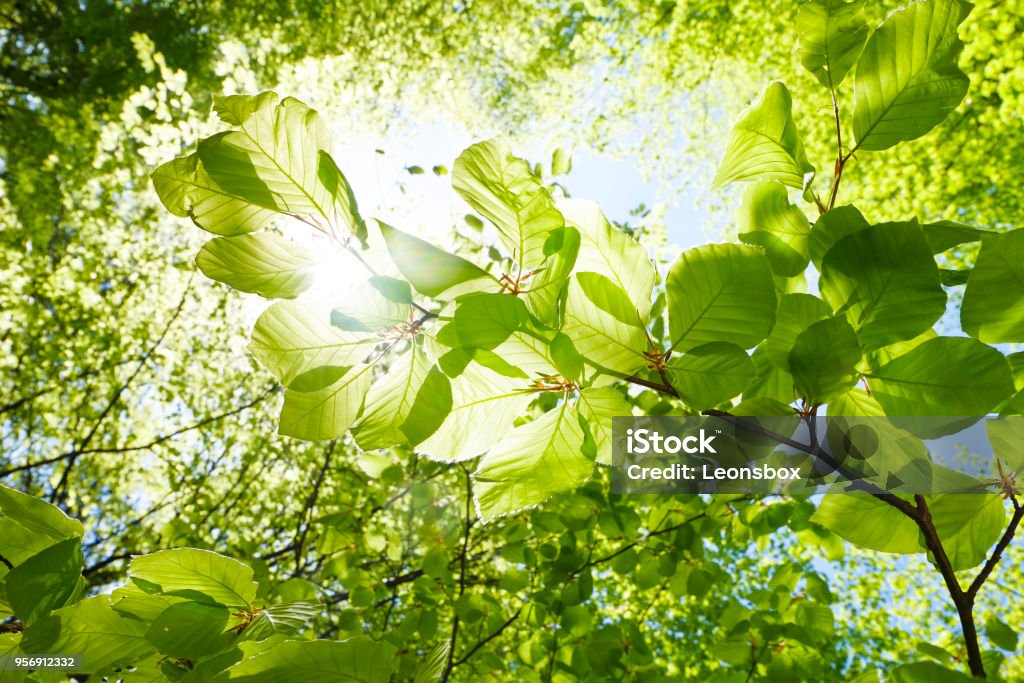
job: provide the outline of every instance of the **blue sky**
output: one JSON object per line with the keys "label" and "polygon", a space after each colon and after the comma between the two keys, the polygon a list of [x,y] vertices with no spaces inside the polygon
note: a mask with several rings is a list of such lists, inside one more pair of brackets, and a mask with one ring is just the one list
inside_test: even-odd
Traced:
{"label": "blue sky", "polygon": [[[437,164],[450,169],[455,158],[465,147],[490,135],[473,136],[442,121],[407,129],[395,129],[385,138],[353,141],[351,136],[335,135],[335,139],[348,142],[335,150],[339,164],[351,182],[364,214],[382,218],[403,228],[440,241],[451,231],[452,223],[470,210],[450,189],[450,176],[437,177],[429,170]],[[649,209],[663,203],[669,242],[683,249],[709,241],[699,226],[707,217],[696,208],[695,197],[687,193],[676,193],[668,203],[660,196],[657,181],[644,179],[635,156],[619,159],[584,148],[573,150],[573,166],[570,175],[560,180],[574,197],[595,200],[611,220],[631,220],[630,212],[642,203]],[[549,165],[554,146],[542,140],[511,140],[516,153],[531,161]],[[410,175],[406,169],[414,165],[426,170],[422,175]]]}

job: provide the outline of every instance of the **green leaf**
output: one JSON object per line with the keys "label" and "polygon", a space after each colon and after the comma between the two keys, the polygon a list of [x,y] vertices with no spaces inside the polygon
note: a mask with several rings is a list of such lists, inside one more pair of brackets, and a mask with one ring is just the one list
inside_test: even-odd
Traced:
{"label": "green leaf", "polygon": [[48,547],[65,539],[83,536],[84,532],[81,522],[69,518],[58,508],[42,500],[5,486],[0,485],[0,537],[0,554],[15,564],[19,564]]}
{"label": "green leaf", "polygon": [[967,282],[961,310],[961,323],[965,332],[987,343],[1018,342],[1024,341],[1024,298],[1021,293],[1024,282],[1024,229],[1018,229],[1002,234],[987,236],[983,241],[974,267]]}
{"label": "green leaf", "polygon": [[839,85],[856,62],[870,33],[863,11],[863,3],[858,1],[846,3],[839,0],[813,0],[801,7],[797,15],[797,29],[800,41],[800,56],[802,65],[815,76],[824,87],[834,88]]}
{"label": "green leaf", "polygon": [[998,495],[978,495],[946,494],[926,497],[936,530],[954,570],[959,571],[980,565],[985,561],[988,551],[998,540],[1004,528],[1006,513],[1002,497]]}
{"label": "green leaf", "polygon": [[357,215],[351,189],[330,157],[324,152],[330,144],[317,113],[296,99],[286,98],[278,104],[276,95],[270,92],[241,100],[245,96],[218,97],[215,107],[220,111],[233,111],[225,120],[234,123],[239,130],[217,134],[200,142],[198,152],[205,169],[226,192],[261,207],[283,213],[308,216],[323,224],[328,231],[343,227],[357,235],[366,231]]}
{"label": "green leaf", "polygon": [[367,237],[367,228],[364,221],[359,213],[356,199],[353,190],[333,159],[326,151],[320,149],[318,157],[317,177],[330,196],[333,201],[331,206],[334,220],[360,241],[365,241]]}
{"label": "green leaf", "polygon": [[803,600],[797,605],[796,614],[796,623],[814,637],[826,640],[835,635],[835,619],[832,609],[827,605]]}
{"label": "green leaf", "polygon": [[811,404],[827,403],[832,397],[844,393],[857,382],[856,366],[862,357],[856,334],[851,326],[843,318],[830,318],[813,323],[796,338],[789,359],[789,368],[799,395]]}
{"label": "green leaf", "polygon": [[575,347],[571,339],[565,333],[557,332],[550,343],[550,355],[554,366],[563,377],[575,382],[579,380],[584,370],[584,360]]}
{"label": "green leaf", "polygon": [[282,643],[266,651],[244,660],[212,679],[213,683],[236,680],[240,683],[306,683],[313,680],[324,683],[389,683],[394,663],[395,647],[386,642],[376,642],[365,635],[341,641],[316,640],[312,641],[291,641]]}
{"label": "green leaf", "polygon": [[827,211],[824,215],[820,216],[811,229],[809,241],[809,250],[811,259],[815,266],[820,270],[822,262],[827,252],[839,241],[846,236],[871,227],[860,211],[853,206],[840,206]]}
{"label": "green leaf", "polygon": [[990,641],[996,646],[1004,650],[1012,652],[1016,651],[1018,640],[1018,633],[1004,622],[994,616],[990,616],[986,622],[985,627],[985,632]]}
{"label": "green leaf", "polygon": [[739,239],[744,243],[764,248],[773,272],[781,276],[790,277],[802,274],[809,261],[808,241],[811,227],[802,211],[788,202],[788,195],[784,186],[775,182],[758,182],[750,186],[744,194],[743,202],[737,216]]}
{"label": "green leaf", "polygon": [[732,129],[724,157],[713,182],[713,190],[735,181],[764,180],[776,180],[791,187],[802,188],[807,175],[815,170],[808,160],[791,114],[792,102],[790,94],[784,83],[776,81],[770,84],[760,98],[745,111]]}
{"label": "green leaf", "polygon": [[469,349],[478,348],[491,350],[495,348],[526,323],[529,317],[526,307],[521,299],[507,294],[485,293],[478,293],[463,297],[459,301],[453,319],[452,326],[461,347]]}
{"label": "green leaf", "polygon": [[564,220],[547,191],[531,171],[527,162],[515,156],[504,138],[494,138],[473,145],[461,153],[453,165],[453,187],[471,207],[493,223],[505,248],[510,251],[524,273],[537,268],[545,260],[544,245],[547,239],[547,233],[564,225]]}
{"label": "green leaf", "polygon": [[279,634],[289,635],[294,634],[309,626],[314,619],[321,613],[322,608],[315,603],[303,601],[275,604],[260,611],[243,632],[246,640],[262,641]]}
{"label": "green leaf", "polygon": [[410,323],[410,304],[391,301],[373,282],[365,281],[355,286],[343,297],[339,297],[333,303],[333,308],[330,313],[330,325],[346,332],[376,332]]}
{"label": "green leaf", "polygon": [[138,619],[147,622],[152,622],[170,606],[182,602],[191,601],[186,597],[160,594],[155,592],[158,588],[144,581],[138,581],[131,580],[113,591],[111,595],[111,607],[120,614]]}
{"label": "green leaf", "polygon": [[1024,420],[1016,419],[1001,419],[987,420],[985,424],[986,432],[996,458],[1000,460],[1003,466],[1015,471],[1024,467],[1024,454],[1018,446],[1024,438]]}
{"label": "green leaf", "polygon": [[642,353],[650,347],[636,308],[625,292],[610,279],[598,273],[580,272],[571,277],[566,303],[566,311],[562,332],[571,339],[577,351],[592,364],[620,373],[628,375],[648,362]]}
{"label": "green leaf", "polygon": [[331,313],[329,308],[310,301],[281,301],[269,306],[256,322],[248,348],[255,358],[285,385],[291,384],[296,377],[315,369],[325,367],[348,367],[363,361],[380,339],[376,334],[345,332],[331,325]]}
{"label": "green leaf", "polygon": [[837,312],[845,312],[865,349],[875,349],[895,342],[914,338],[931,327],[945,311],[946,296],[939,283],[938,270],[919,225],[914,222],[881,224],[850,234],[835,243],[823,259],[820,286],[823,297]]}
{"label": "green leaf", "polygon": [[363,413],[352,429],[354,439],[361,449],[368,450],[382,448],[404,443],[415,445],[433,433],[446,417],[453,403],[449,379],[431,364],[422,349],[414,347],[397,359],[384,377],[374,383],[367,396]]}
{"label": "green leaf", "polygon": [[442,297],[451,290],[465,290],[465,285],[482,286],[497,282],[493,276],[469,261],[436,247],[425,241],[380,222],[380,228],[390,254],[402,274],[418,292],[431,297]]}
{"label": "green leaf", "polygon": [[902,355],[915,348],[924,342],[937,337],[938,333],[934,329],[930,328],[921,334],[911,339],[894,343],[880,348],[873,351],[867,357],[866,362],[862,362],[860,370],[864,371],[875,369],[895,358]]}
{"label": "green leaf", "polygon": [[941,221],[921,225],[933,254],[939,254],[961,244],[976,242],[993,233],[971,226],[951,221]]}
{"label": "green leaf", "polygon": [[253,579],[253,569],[238,561],[210,551],[188,548],[179,548],[133,557],[128,570],[129,577],[155,584],[159,593],[185,597],[198,602],[218,604],[230,607],[248,607],[255,597],[257,586]]}
{"label": "green leaf", "polygon": [[446,669],[446,665],[450,649],[450,641],[444,640],[438,643],[430,652],[417,668],[415,677],[413,683],[432,683],[440,681]]}
{"label": "green leaf", "polygon": [[277,94],[271,91],[267,91],[254,95],[242,95],[220,96],[214,99],[213,110],[224,123],[235,126],[240,125],[256,112],[268,106],[272,106],[277,100]]}
{"label": "green leaf", "polygon": [[939,271],[940,282],[943,286],[948,287],[963,285],[967,283],[971,273],[971,269],[962,269],[958,270],[941,268]]}
{"label": "green leaf", "polygon": [[811,325],[832,315],[832,310],[824,301],[812,295],[800,293],[785,294],[780,300],[775,323],[764,344],[764,351],[768,358],[775,366],[788,372],[790,370],[789,357],[798,336]]}
{"label": "green leaf", "polygon": [[576,410],[569,401],[563,401],[559,406],[536,419],[512,430],[482,459],[474,475],[474,493],[481,518],[487,521],[541,503],[554,494],[575,489],[589,479],[595,463],[582,452],[585,435]]}
{"label": "green leaf", "polygon": [[793,379],[789,372],[778,367],[770,361],[764,343],[751,353],[751,359],[754,364],[756,375],[744,391],[742,397],[745,403],[748,399],[759,398],[769,398],[786,405],[796,399]]}
{"label": "green leaf", "polygon": [[961,0],[920,0],[892,13],[869,39],[857,66],[853,118],[853,128],[857,150],[884,150],[901,142],[921,137],[942,121],[960,104],[968,90],[969,79],[958,67],[956,61],[963,44],[957,35],[957,28],[970,11],[971,5]]}
{"label": "green leaf", "polygon": [[163,205],[175,216],[191,218],[196,225],[212,233],[226,236],[242,234],[258,230],[268,225],[276,217],[273,211],[254,205],[227,192],[206,172],[197,152],[186,157],[177,158],[158,167],[152,174],[153,185]]}
{"label": "green leaf", "polygon": [[869,494],[831,493],[823,497],[819,506],[811,518],[813,522],[820,524],[855,545],[877,551],[905,554],[924,552],[919,539],[919,530],[915,522],[895,508]]}
{"label": "green leaf", "polygon": [[82,571],[84,563],[80,538],[72,537],[45,549],[16,566],[5,578],[6,594],[14,613],[26,624],[32,624],[52,610],[65,606],[81,595],[85,587]]}
{"label": "green leaf", "polygon": [[286,392],[280,419],[279,434],[310,441],[336,438],[342,436],[355,421],[359,414],[372,381],[372,364],[360,364],[352,367],[331,383],[319,386],[311,391],[303,391],[290,386]]}
{"label": "green leaf", "polygon": [[557,176],[566,175],[572,170],[572,153],[567,149],[559,147],[555,149],[552,155],[551,166],[551,176]]}
{"label": "green leaf", "polygon": [[294,298],[312,285],[316,260],[311,252],[291,241],[270,232],[215,238],[204,245],[197,256],[198,267],[207,277],[226,284],[239,291],[259,294],[266,298]]}
{"label": "green leaf", "polygon": [[711,244],[684,251],[670,268],[666,283],[672,350],[686,351],[710,342],[721,341],[730,342],[744,349],[753,347],[767,336],[775,322],[776,297],[767,257],[753,249],[731,244]]}
{"label": "green leaf", "polygon": [[920,662],[916,663],[900,665],[891,670],[888,680],[892,683],[967,683],[976,680],[960,672],[948,669],[933,662]]}
{"label": "green leaf", "polygon": [[544,325],[557,326],[559,321],[559,302],[568,282],[568,277],[576,261],[580,245],[580,234],[574,227],[566,226],[551,231],[544,245],[545,261],[537,273],[526,282],[525,300],[530,310]]}
{"label": "green leaf", "polygon": [[23,633],[22,644],[23,651],[39,654],[76,654],[82,657],[83,673],[92,673],[104,671],[116,665],[131,663],[155,650],[145,637],[147,625],[139,620],[121,616],[110,607],[109,596],[100,595],[54,611],[50,616],[30,627]]}
{"label": "green leaf", "polygon": [[646,249],[609,223],[595,203],[581,200],[565,200],[558,205],[566,217],[567,223],[576,227],[580,231],[581,243],[576,262],[576,271],[597,273],[605,276],[624,291],[639,313],[640,318],[645,322],[649,319],[651,308],[651,296],[657,275]]}
{"label": "green leaf", "polygon": [[452,381],[452,410],[439,428],[415,449],[435,460],[447,462],[467,460],[481,454],[504,437],[517,417],[522,414],[535,395],[526,392],[531,383],[525,379],[505,376],[474,362],[469,364],[463,373]]}
{"label": "green leaf", "polygon": [[954,337],[938,337],[924,342],[908,352],[895,358],[867,376],[870,378],[872,394],[888,415],[901,416],[936,415],[936,411],[953,416],[983,416],[1014,391],[1013,380],[1004,356],[996,350],[973,339]]}
{"label": "green leaf", "polygon": [[713,342],[695,348],[683,355],[673,357],[668,365],[672,383],[683,401],[694,409],[707,409],[715,406],[742,393],[755,377],[755,367],[749,355],[736,345],[725,342]]}
{"label": "green leaf", "polygon": [[374,275],[368,279],[368,282],[373,288],[390,302],[405,305],[411,305],[413,301],[412,291],[409,283],[400,279],[383,275]]}
{"label": "green leaf", "polygon": [[924,641],[921,641],[916,644],[916,651],[942,663],[952,664],[954,660],[953,656],[943,647]]}
{"label": "green leaf", "polygon": [[586,420],[596,448],[596,463],[609,466],[612,462],[613,434],[613,417],[627,417],[633,414],[631,406],[620,391],[612,387],[590,387],[580,391],[578,401],[578,411]]}
{"label": "green leaf", "polygon": [[224,606],[188,601],[172,605],[162,612],[152,623],[146,633],[147,640],[160,652],[173,658],[186,658],[193,661],[216,653],[228,648],[236,638],[234,634],[227,632],[230,613]]}

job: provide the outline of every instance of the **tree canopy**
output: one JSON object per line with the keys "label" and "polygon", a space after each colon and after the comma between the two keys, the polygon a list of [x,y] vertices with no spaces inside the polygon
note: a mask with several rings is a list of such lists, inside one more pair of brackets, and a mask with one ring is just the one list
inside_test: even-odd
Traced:
{"label": "tree canopy", "polygon": [[[927,0],[896,6],[816,0],[806,4],[705,1],[685,3],[7,3],[0,13],[0,271],[0,378],[0,655],[82,655],[76,671],[107,680],[541,680],[959,680],[970,675],[1019,678],[1016,528],[1023,516],[1013,475],[1019,458],[1021,304],[1020,209],[1022,15],[1017,4]],[[979,494],[621,495],[613,490],[613,418],[710,413],[735,418],[780,416],[815,425],[821,416],[1003,416],[986,423],[1001,462]],[[662,202],[696,201],[712,243],[679,252],[656,215],[618,224],[567,191],[573,147],[632,157],[659,182]],[[338,146],[360,135],[388,141],[439,115],[479,140],[444,160],[400,159],[404,174],[380,207],[366,206]],[[420,235],[404,189],[423,174],[452,183],[453,221],[441,234]],[[63,674],[0,670],[0,680],[59,680]],[[555,152],[545,159],[523,159],[524,145]],[[910,431],[911,449],[934,435]]]}

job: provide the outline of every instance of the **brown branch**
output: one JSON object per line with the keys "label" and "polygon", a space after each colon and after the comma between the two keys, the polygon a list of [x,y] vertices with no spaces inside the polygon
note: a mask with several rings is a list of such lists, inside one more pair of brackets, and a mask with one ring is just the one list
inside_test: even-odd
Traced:
{"label": "brown branch", "polygon": [[625,381],[657,391],[676,398],[680,398],[678,393],[670,384],[662,384],[641,378],[634,375],[622,377]]}
{"label": "brown branch", "polygon": [[[914,496],[915,505],[858,478],[857,474],[834,460],[831,456],[820,449],[812,431],[812,444],[805,445],[721,411],[705,411],[705,414],[720,417],[754,432],[808,453],[824,462],[851,480],[851,484],[895,508],[915,522],[924,537],[926,548],[930,551],[955,606],[960,620],[968,659],[968,665],[973,676],[984,678],[985,674],[973,612],[974,595],[965,592],[956,577],[955,571],[938,534],[925,498],[919,494]],[[1014,518],[980,575],[975,581],[979,588],[995,566],[1024,515],[1024,507],[1015,506]],[[815,417],[812,410],[808,420],[814,421]]]}
{"label": "brown branch", "polygon": [[999,562],[1004,552],[1013,539],[1020,524],[1024,517],[1024,508],[1014,500],[1014,512],[1008,525],[993,551],[976,577],[972,582],[966,592],[968,597],[972,602]]}
{"label": "brown branch", "polygon": [[959,616],[968,658],[968,665],[973,677],[985,678],[984,664],[982,660],[977,631],[973,616],[973,599],[964,592],[956,577],[953,567],[939,537],[926,501],[923,495],[918,494],[914,496],[919,515],[915,520],[925,540],[925,545],[929,550],[942,577]]}
{"label": "brown branch", "polygon": [[899,510],[907,516],[917,521],[919,513],[909,502],[885,491],[873,484],[864,481],[859,474],[838,462],[830,455],[821,449],[816,442],[812,444],[804,444],[762,427],[759,425],[724,411],[714,410],[702,411],[703,415],[717,417],[756,434],[763,436],[820,459],[824,463],[850,480],[849,486],[867,493]]}

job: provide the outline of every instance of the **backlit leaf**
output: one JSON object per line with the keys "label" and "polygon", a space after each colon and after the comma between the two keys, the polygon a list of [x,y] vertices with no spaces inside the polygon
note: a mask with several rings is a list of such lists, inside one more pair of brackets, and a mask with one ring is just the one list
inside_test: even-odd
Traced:
{"label": "backlit leaf", "polygon": [[776,298],[769,265],[764,255],[751,248],[730,244],[711,244],[684,251],[669,270],[666,283],[672,349],[686,351],[709,342],[722,341],[732,343],[742,348],[751,348],[767,336],[775,321]]}
{"label": "backlit leaf", "polygon": [[770,84],[761,96],[741,116],[732,129],[725,155],[713,182],[713,189],[738,181],[763,180],[776,180],[791,187],[802,188],[806,176],[815,170],[808,160],[791,114],[792,101],[789,91],[783,83],[777,81]]}
{"label": "backlit leaf", "polygon": [[310,287],[314,278],[315,257],[311,252],[291,241],[269,232],[216,238],[206,243],[197,255],[197,263],[200,269],[207,277],[224,283],[242,292],[256,293],[267,298],[293,298]]}
{"label": "backlit leaf", "polygon": [[960,104],[968,90],[969,78],[957,67],[957,57],[963,46],[956,29],[973,7],[962,0],[917,0],[892,13],[869,39],[857,66],[853,118],[853,129],[857,148],[864,150],[883,150],[902,142],[920,137],[940,123]]}

